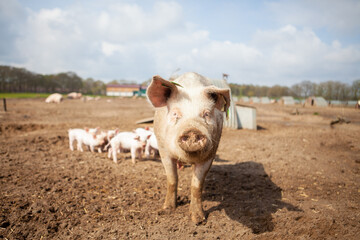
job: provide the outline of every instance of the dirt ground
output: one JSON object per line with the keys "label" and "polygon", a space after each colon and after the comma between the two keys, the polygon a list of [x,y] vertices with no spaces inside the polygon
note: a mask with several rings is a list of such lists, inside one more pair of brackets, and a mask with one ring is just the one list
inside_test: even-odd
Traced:
{"label": "dirt ground", "polygon": [[[7,99],[8,112],[3,112],[1,103],[0,121],[0,239],[360,239],[360,111],[354,109],[305,107],[287,107],[276,105],[256,105],[259,131],[224,129],[216,160],[207,176],[203,194],[203,207],[208,219],[200,225],[193,224],[189,217],[189,205],[191,166],[179,172],[178,208],[171,214],[161,211],[166,191],[166,178],[162,164],[158,158],[142,160],[133,165],[129,154],[125,154],[117,164],[108,159],[105,153],[69,151],[67,132],[68,128],[99,127],[106,129],[118,128],[124,132],[138,128],[134,121],[153,116],[153,110],[145,99],[110,99],[104,98],[95,102],[83,102],[79,100],[66,100],[60,104],[45,104],[43,99]],[[331,129],[330,122],[338,116],[346,117],[351,123],[336,124]],[[292,115],[296,108],[300,114]]]}

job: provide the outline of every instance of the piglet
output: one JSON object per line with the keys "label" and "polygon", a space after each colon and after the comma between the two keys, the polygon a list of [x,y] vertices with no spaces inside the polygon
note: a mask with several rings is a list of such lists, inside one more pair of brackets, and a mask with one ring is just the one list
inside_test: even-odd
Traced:
{"label": "piglet", "polygon": [[140,161],[141,159],[142,152],[145,147],[145,142],[141,141],[139,136],[136,134],[132,132],[122,132],[113,137],[110,141],[110,147],[111,147],[108,152],[108,157],[110,158],[112,153],[113,160],[116,164],[117,162],[117,152],[119,151],[120,153],[124,151],[125,150],[130,150],[131,154],[132,162],[134,165],[136,161],[135,162],[136,154],[138,157]]}
{"label": "piglet", "polygon": [[98,135],[94,133],[89,132],[89,130],[81,129],[69,129],[68,132],[69,138],[69,142],[70,150],[72,151],[74,150],[73,145],[73,143],[76,139],[77,143],[77,150],[79,150],[83,152],[82,144],[84,144],[88,146],[89,147],[91,152],[94,152],[94,148],[98,146],[100,146],[104,144],[104,138],[102,135]]}
{"label": "piglet", "polygon": [[196,73],[187,73],[178,77],[172,82],[163,79],[159,76],[154,76],[147,90],[147,96],[152,105],[156,108],[154,119],[154,130],[157,140],[161,159],[164,166],[167,177],[167,192],[164,207],[166,209],[175,209],[176,205],[178,182],[177,165],[185,164],[189,164],[193,165],[192,171],[190,213],[193,222],[198,223],[204,220],[205,216],[202,207],[202,191],[204,182],[206,175],[210,168],[215,157],[220,140],[223,124],[223,116],[227,111],[230,105],[230,89],[225,89],[216,87],[206,78]]}

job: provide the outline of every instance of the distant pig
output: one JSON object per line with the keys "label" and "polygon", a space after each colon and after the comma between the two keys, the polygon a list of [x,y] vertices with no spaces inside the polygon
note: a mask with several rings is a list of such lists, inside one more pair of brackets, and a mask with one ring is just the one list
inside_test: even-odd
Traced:
{"label": "distant pig", "polygon": [[108,152],[108,157],[110,158],[112,154],[113,160],[116,164],[117,162],[117,153],[119,149],[120,153],[124,151],[125,150],[130,150],[131,153],[132,163],[135,164],[135,159],[137,155],[140,160],[141,160],[142,156],[142,152],[145,147],[145,142],[141,141],[139,136],[136,134],[132,132],[122,132],[113,137],[110,141],[110,147],[111,147]]}
{"label": "distant pig", "polygon": [[87,145],[90,149],[91,152],[94,152],[94,148],[100,146],[104,144],[104,136],[89,132],[89,130],[79,129],[69,129],[68,132],[69,138],[69,142],[70,150],[72,151],[74,150],[73,145],[73,143],[76,139],[77,143],[77,150],[83,152],[82,144],[83,144]]}
{"label": "distant pig", "polygon": [[45,102],[48,103],[60,103],[63,99],[62,95],[58,93],[55,93],[50,95],[46,98]]}
{"label": "distant pig", "polygon": [[222,132],[224,111],[226,114],[230,104],[230,90],[226,89],[218,88],[212,85],[208,79],[196,73],[185,73],[172,82],[163,79],[159,76],[154,76],[150,85],[147,90],[147,96],[152,105],[156,108],[154,120],[154,130],[157,140],[161,159],[164,166],[167,177],[167,192],[164,205],[164,209],[175,209],[176,205],[178,183],[177,164],[192,164],[191,198],[190,209],[191,218],[193,222],[198,223],[203,221],[205,217],[202,207],[202,191],[205,178],[211,166],[217,150]]}

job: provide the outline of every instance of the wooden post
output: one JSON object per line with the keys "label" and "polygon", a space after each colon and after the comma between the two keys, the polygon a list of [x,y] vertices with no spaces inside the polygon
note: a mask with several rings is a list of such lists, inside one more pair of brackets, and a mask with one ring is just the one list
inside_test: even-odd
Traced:
{"label": "wooden post", "polygon": [[3,98],[3,103],[4,111],[6,112],[7,111],[6,102],[6,98]]}

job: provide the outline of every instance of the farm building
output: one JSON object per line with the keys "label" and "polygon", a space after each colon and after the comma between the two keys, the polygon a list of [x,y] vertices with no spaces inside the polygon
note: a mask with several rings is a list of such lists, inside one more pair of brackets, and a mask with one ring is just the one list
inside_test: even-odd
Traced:
{"label": "farm building", "polygon": [[248,103],[250,101],[249,97],[245,96],[241,97],[240,101],[246,103]]}
{"label": "farm building", "polygon": [[326,107],[328,106],[328,102],[322,97],[313,97],[315,96],[307,98],[305,103],[306,105],[322,107]]}
{"label": "farm building", "polygon": [[358,101],[349,101],[345,104],[350,107],[355,107],[358,103],[359,105],[360,100]]}
{"label": "farm building", "polygon": [[346,105],[346,102],[338,100],[330,100],[330,101],[329,105],[333,107],[336,106],[342,106]]}
{"label": "farm building", "polygon": [[282,98],[281,96],[280,102],[281,104],[286,105],[295,105],[295,102],[293,97],[291,96],[283,96]]}
{"label": "farm building", "polygon": [[271,103],[269,98],[267,97],[261,97],[260,100],[261,103],[264,104],[270,104]]}
{"label": "farm building", "polygon": [[257,97],[251,97],[250,100],[251,103],[260,103],[260,99]]}
{"label": "farm building", "polygon": [[146,88],[145,88],[140,85],[134,84],[130,85],[126,84],[121,85],[117,84],[110,84],[112,85],[107,85],[106,90],[106,95],[109,96],[117,96],[130,97],[136,95],[141,95],[145,94],[146,90]]}

